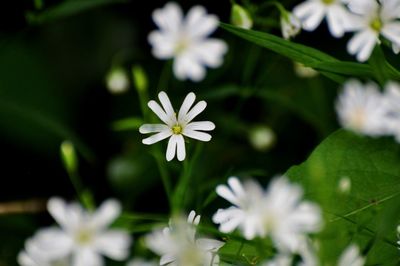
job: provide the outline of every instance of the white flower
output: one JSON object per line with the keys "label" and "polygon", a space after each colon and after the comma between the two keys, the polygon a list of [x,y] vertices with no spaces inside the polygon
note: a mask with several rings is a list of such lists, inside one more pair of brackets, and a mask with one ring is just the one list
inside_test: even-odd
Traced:
{"label": "white flower", "polygon": [[205,238],[196,238],[196,227],[200,220],[200,216],[191,211],[186,222],[184,219],[174,219],[170,221],[170,226],[163,229],[155,231],[146,237],[146,244],[152,251],[161,256],[160,265],[177,266],[197,266],[201,265],[208,266],[219,266],[219,257],[216,252],[225,244],[222,242],[217,240]]}
{"label": "white flower", "polygon": [[294,37],[300,32],[301,28],[301,23],[299,19],[293,14],[288,12],[285,12],[281,13],[280,21],[281,25],[281,31],[284,38],[284,39],[288,40],[293,37]]}
{"label": "white flower", "polygon": [[201,81],[205,76],[205,66],[213,68],[219,67],[223,62],[222,58],[227,50],[227,45],[223,41],[213,38],[208,38],[209,35],[215,31],[218,26],[218,19],[216,16],[207,14],[205,8],[201,6],[195,6],[190,9],[186,17],[184,18],[180,7],[174,1],[166,4],[164,8],[155,10],[151,16],[160,30],[151,32],[148,39],[153,48],[152,52],[155,57],[159,59],[174,59],[173,66],[173,70],[176,77],[181,80],[188,79],[195,81]]}
{"label": "white flower", "polygon": [[308,31],[314,31],[322,21],[325,16],[326,18],[330,33],[335,37],[342,37],[346,31],[346,27],[348,23],[350,15],[343,3],[345,1],[339,0],[307,0],[294,8],[293,12],[295,16],[299,18],[302,23],[302,28]]}
{"label": "white flower", "polygon": [[350,54],[356,55],[357,59],[362,62],[367,60],[370,56],[376,44],[380,44],[379,36],[381,35],[393,43],[393,49],[395,53],[400,45],[400,21],[396,20],[400,18],[400,2],[397,0],[380,0],[379,3],[375,0],[349,0],[349,9],[358,16],[352,18],[352,31],[357,31],[353,38],[349,41],[347,49]]}
{"label": "white flower", "polygon": [[226,233],[231,232],[237,228],[240,228],[245,238],[250,240],[257,236],[262,237],[269,235],[280,250],[293,252],[298,250],[301,246],[305,234],[319,231],[321,227],[321,213],[319,207],[312,203],[305,201],[301,201],[302,194],[302,190],[300,186],[290,183],[286,177],[275,178],[271,182],[267,191],[263,191],[259,184],[253,181],[246,181],[243,186],[237,178],[233,177],[228,179],[229,187],[222,185],[218,186],[216,190],[217,194],[235,205],[227,209],[220,209],[213,217],[214,222],[220,224],[219,231]]}
{"label": "white flower", "polygon": [[363,258],[360,254],[360,252],[358,246],[354,244],[351,244],[345,249],[340,257],[338,262],[338,266],[363,266],[365,263],[365,258]]}
{"label": "white flower", "polygon": [[336,105],[336,109],[340,124],[345,128],[360,134],[364,134],[370,136],[379,136],[386,135],[388,132],[387,125],[385,117],[387,112],[382,96],[376,85],[373,83],[369,83],[365,85],[356,80],[350,80],[344,84],[344,90],[339,97]]}
{"label": "white flower", "polygon": [[45,261],[51,261],[63,259],[68,257],[71,261],[71,266],[100,266],[104,264],[101,254],[115,260],[123,260],[127,258],[131,241],[130,236],[126,233],[119,230],[106,228],[119,216],[121,209],[119,203],[114,200],[108,200],[101,205],[98,210],[92,213],[84,210],[79,204],[66,204],[61,198],[51,198],[48,203],[48,208],[49,212],[59,225],[61,227],[52,227],[39,230],[34,237],[34,245],[36,254],[44,254]]}
{"label": "white flower", "polygon": [[148,103],[149,108],[166,124],[144,124],[139,128],[139,132],[143,134],[152,133],[157,133],[143,140],[143,144],[150,145],[167,138],[169,139],[166,155],[167,161],[171,161],[175,156],[175,152],[179,161],[183,161],[186,156],[184,136],[202,141],[211,141],[211,135],[200,131],[210,131],[216,127],[211,121],[190,122],[205,109],[207,105],[205,101],[201,101],[192,107],[196,97],[194,93],[189,93],[184,100],[177,116],[166,93],[162,91],[158,95],[162,108],[158,103],[153,100]]}

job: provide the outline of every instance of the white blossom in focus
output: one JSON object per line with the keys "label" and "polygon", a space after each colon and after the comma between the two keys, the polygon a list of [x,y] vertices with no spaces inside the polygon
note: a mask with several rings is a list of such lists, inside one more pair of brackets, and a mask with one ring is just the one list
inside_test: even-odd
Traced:
{"label": "white blossom in focus", "polygon": [[365,258],[361,256],[360,251],[358,246],[354,244],[351,244],[344,250],[340,257],[338,262],[338,266],[363,266],[365,263]]}
{"label": "white blossom in focus", "polygon": [[340,124],[347,129],[357,133],[375,137],[389,134],[388,133],[388,126],[386,118],[387,110],[382,95],[375,83],[369,83],[365,85],[356,80],[350,80],[344,84],[344,88],[336,103],[336,109]]}
{"label": "white blossom in focus", "polygon": [[19,260],[26,261],[26,258],[39,258],[53,266],[56,261],[68,259],[71,266],[99,266],[104,265],[103,255],[111,259],[118,260],[125,260],[129,254],[129,249],[131,242],[131,238],[126,232],[115,229],[110,229],[106,228],[119,216],[121,209],[120,204],[114,200],[108,200],[101,205],[95,212],[90,212],[83,209],[80,205],[75,203],[67,204],[60,198],[51,198],[48,203],[48,210],[51,215],[56,221],[60,227],[52,227],[39,230],[33,238],[32,242],[27,242],[26,247],[26,252],[19,256]]}
{"label": "white blossom in focus", "polygon": [[350,31],[357,31],[353,38],[349,42],[347,48],[348,52],[353,55],[356,55],[357,60],[363,62],[369,58],[376,44],[380,44],[379,36],[381,35],[393,43],[393,50],[396,54],[400,46],[400,21],[398,20],[400,17],[400,1],[396,0],[380,0],[379,2],[375,0],[348,0],[349,4],[349,9],[356,15],[349,24],[351,25]]}
{"label": "white blossom in focus", "polygon": [[279,250],[294,252],[298,251],[303,241],[305,234],[317,232],[321,229],[321,212],[319,207],[315,204],[306,201],[302,201],[302,190],[300,186],[290,183],[285,176],[272,179],[267,191],[264,191],[259,184],[253,181],[247,181],[243,184],[235,177],[228,178],[228,186],[220,185],[215,189],[218,195],[232,203],[234,205],[226,209],[220,209],[214,214],[213,219],[215,223],[220,224],[219,231],[226,233],[231,232],[237,228],[239,228],[246,239],[250,240],[258,236],[261,237],[270,236]]}
{"label": "white blossom in focus", "polygon": [[173,71],[176,77],[181,80],[190,79],[193,81],[201,81],[205,76],[205,67],[217,68],[223,63],[223,56],[227,51],[227,46],[225,42],[221,40],[207,37],[215,31],[218,26],[218,18],[214,15],[207,14],[205,8],[201,6],[195,6],[190,9],[186,17],[183,17],[182,11],[179,5],[174,2],[169,2],[163,8],[155,10],[152,15],[153,20],[160,29],[150,33],[148,39],[152,47],[152,52],[155,57],[159,59],[173,59]]}
{"label": "white blossom in focus", "polygon": [[288,12],[285,12],[281,13],[280,21],[282,35],[284,39],[288,40],[293,37],[300,33],[301,29],[301,23],[299,19],[293,14]]}
{"label": "white blossom in focus", "polygon": [[193,211],[192,210],[186,221],[180,218],[171,220],[170,225],[162,230],[157,230],[147,236],[145,240],[147,246],[155,253],[161,256],[159,265],[178,266],[218,266],[220,261],[217,252],[224,244],[224,242],[207,238],[200,238],[196,237],[196,227],[200,221],[200,216]]}
{"label": "white blossom in focus", "polygon": [[166,156],[167,161],[171,161],[175,156],[176,153],[179,161],[183,161],[186,156],[185,143],[184,136],[202,141],[211,141],[211,135],[201,131],[211,131],[216,127],[211,121],[204,121],[192,122],[193,119],[205,109],[207,105],[205,101],[201,101],[192,107],[196,97],[194,93],[189,93],[184,100],[177,115],[166,93],[162,91],[158,95],[162,108],[158,103],[153,100],[148,103],[149,108],[166,124],[144,124],[138,129],[141,134],[157,133],[143,140],[143,144],[150,145],[160,141],[164,139],[169,138]]}
{"label": "white blossom in focus", "polygon": [[326,19],[330,33],[335,37],[342,37],[346,30],[350,15],[345,6],[342,0],[306,0],[294,8],[293,12],[296,17],[299,18],[302,23],[302,28],[307,31],[314,31],[321,23],[324,18]]}

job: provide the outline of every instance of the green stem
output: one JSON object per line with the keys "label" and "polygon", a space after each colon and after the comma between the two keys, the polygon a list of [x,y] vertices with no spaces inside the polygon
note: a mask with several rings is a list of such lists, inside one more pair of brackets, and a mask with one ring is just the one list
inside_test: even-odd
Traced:
{"label": "green stem", "polygon": [[84,207],[89,210],[94,210],[95,208],[95,204],[92,193],[88,190],[83,187],[79,174],[76,172],[67,171],[70,180],[79,199],[79,200]]}
{"label": "green stem", "polygon": [[171,60],[170,60],[165,63],[163,68],[161,72],[159,82],[157,87],[157,91],[166,90],[169,82],[171,72],[172,62]]}
{"label": "green stem", "polygon": [[161,177],[164,187],[168,200],[170,207],[172,207],[172,190],[171,179],[166,167],[165,163],[165,159],[164,155],[160,151],[159,147],[155,147],[154,157],[156,161],[158,169],[160,173]]}

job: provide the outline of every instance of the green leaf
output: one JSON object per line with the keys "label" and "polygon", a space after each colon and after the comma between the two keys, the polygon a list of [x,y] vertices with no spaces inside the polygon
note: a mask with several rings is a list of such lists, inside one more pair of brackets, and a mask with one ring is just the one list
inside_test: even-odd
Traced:
{"label": "green leaf", "polygon": [[303,64],[306,66],[314,68],[329,78],[341,84],[349,76],[370,77],[373,72],[370,66],[361,64],[360,63],[346,62],[341,61],[331,56],[316,49],[289,41],[268,33],[239,28],[225,23],[221,23],[221,27],[226,30],[244,39],[271,50],[292,60]]}
{"label": "green leaf", "polygon": [[28,12],[27,17],[28,22],[34,24],[38,24],[65,17],[77,14],[78,13],[105,5],[119,3],[124,3],[128,0],[67,0],[54,7],[49,8],[41,12]]}
{"label": "green leaf", "polygon": [[[326,224],[325,229],[320,235],[321,257],[324,263],[335,263],[340,254],[350,242],[356,242],[367,254],[369,264],[394,265],[398,259],[398,251],[395,243],[396,239],[396,234],[395,230],[400,218],[400,146],[396,144],[390,138],[375,139],[359,136],[343,130],[339,130],[322,142],[305,162],[299,166],[294,166],[287,172],[288,176],[302,184],[305,189],[307,197],[312,199],[320,204],[324,212]],[[343,180],[349,181],[351,185],[343,186]]]}

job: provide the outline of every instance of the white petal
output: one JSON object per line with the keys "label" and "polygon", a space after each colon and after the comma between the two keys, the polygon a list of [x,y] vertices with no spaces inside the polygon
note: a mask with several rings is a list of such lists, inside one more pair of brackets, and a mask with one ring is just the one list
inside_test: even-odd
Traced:
{"label": "white petal", "polygon": [[146,145],[150,145],[160,141],[169,137],[173,134],[171,130],[168,127],[168,130],[163,131],[151,136],[147,138],[142,140],[142,143]]}
{"label": "white petal", "polygon": [[152,48],[152,52],[155,57],[159,59],[169,59],[173,57],[174,57],[175,53],[176,41],[176,36],[172,35],[162,32],[156,31],[154,31],[149,34],[148,38],[148,42],[151,44]]}
{"label": "white petal", "polygon": [[344,20],[346,15],[345,10],[342,6],[334,5],[328,10],[327,15],[327,21],[329,29],[331,33],[334,37],[342,37],[344,34],[344,26],[345,21]]}
{"label": "white petal", "polygon": [[173,134],[172,135],[169,140],[166,153],[166,159],[167,161],[171,161],[175,156],[177,143],[178,140],[177,135]]}
{"label": "white petal", "polygon": [[163,108],[165,111],[168,117],[173,117],[175,116],[175,112],[170,101],[170,100],[167,95],[164,91],[161,91],[158,95],[158,96]]}
{"label": "white petal", "polygon": [[170,129],[167,125],[163,124],[144,124],[139,128],[139,132],[143,134],[160,132],[170,130]]}
{"label": "white petal", "polygon": [[321,22],[325,14],[325,10],[323,6],[319,3],[316,1],[305,1],[294,8],[293,12],[297,18],[298,17],[301,20],[303,29],[307,30],[308,31],[314,31],[318,26]]}
{"label": "white petal", "polygon": [[161,256],[159,265],[172,265],[169,263],[171,263],[177,260],[176,256],[172,254],[166,254],[162,256]]}
{"label": "white petal", "polygon": [[156,23],[159,28],[163,30],[172,32],[176,32],[181,29],[180,28],[182,23],[182,11],[179,5],[174,2],[169,2],[161,9],[156,9],[152,14],[153,21]]}
{"label": "white petal", "polygon": [[119,202],[116,200],[110,199],[106,201],[96,210],[97,211],[93,214],[91,222],[93,226],[98,229],[100,228],[104,228],[108,226],[120,215],[121,211],[121,206]]}
{"label": "white petal", "polygon": [[46,255],[46,257],[51,258],[61,258],[67,256],[72,250],[73,246],[73,242],[70,236],[65,232],[57,228],[46,228],[40,230],[35,234],[34,239],[34,244],[37,251],[42,253]]}
{"label": "white petal", "polygon": [[216,189],[216,193],[221,197],[225,199],[235,205],[240,205],[240,203],[237,197],[227,186],[223,185],[218,185]]}
{"label": "white petal", "polygon": [[204,238],[200,238],[196,240],[196,243],[202,250],[215,252],[219,249],[225,244],[224,242],[213,239]]}
{"label": "white petal", "polygon": [[372,31],[368,30],[364,30],[356,34],[355,35],[349,42],[347,48],[350,54],[356,54],[358,60],[362,62],[366,61],[370,56],[375,45],[377,41],[377,36]]}
{"label": "white petal", "polygon": [[400,46],[400,22],[396,22],[389,23],[385,25],[384,26],[381,32],[384,37],[391,41],[399,46]]}
{"label": "white petal", "polygon": [[399,18],[400,18],[400,2],[397,0],[381,0],[382,5],[381,6],[381,17],[385,19],[386,20],[393,20]]}
{"label": "white petal", "polygon": [[68,207],[64,200],[60,198],[56,197],[51,197],[53,198],[50,198],[47,204],[47,208],[50,214],[58,224],[64,228],[68,228],[69,224],[69,220],[68,213],[67,209]]}
{"label": "white petal", "polygon": [[207,36],[214,32],[218,25],[218,18],[213,15],[208,15],[204,7],[200,6],[193,6],[189,11],[186,18],[186,32],[194,38],[202,38]]}
{"label": "white petal", "polygon": [[195,122],[192,122],[188,124],[184,129],[193,130],[210,131],[215,129],[215,124],[209,121],[199,121]]}
{"label": "white petal", "polygon": [[131,244],[131,239],[129,235],[125,232],[116,230],[109,230],[109,231],[102,233],[96,237],[95,242],[95,246],[97,251],[106,256],[112,259],[117,260],[125,260],[129,255],[129,248]]}
{"label": "white petal", "polygon": [[86,248],[82,248],[75,251],[72,262],[72,266],[103,266],[104,264],[103,258],[101,256],[90,249]]}
{"label": "white petal", "polygon": [[212,137],[210,134],[198,131],[192,130],[187,129],[186,127],[182,133],[182,134],[190,138],[206,142],[210,141]]}
{"label": "white petal", "polygon": [[192,52],[197,59],[203,64],[209,67],[215,68],[220,66],[223,62],[223,55],[227,52],[228,48],[227,44],[223,40],[213,39],[209,38],[209,39],[197,43],[190,48],[190,52]]}
{"label": "white petal", "polygon": [[176,135],[177,137],[177,157],[179,161],[183,161],[185,159],[186,155],[185,146],[185,142],[183,137],[180,133],[180,135]]}
{"label": "white petal", "polygon": [[203,80],[205,76],[205,69],[200,60],[192,54],[188,52],[187,52],[176,57],[173,63],[173,67],[174,73],[177,78],[181,80],[190,79],[195,82],[197,82]]}
{"label": "white petal", "polygon": [[198,115],[206,108],[207,104],[205,101],[200,101],[193,107],[181,121],[178,122],[181,124],[186,125],[191,121]]}
{"label": "white petal", "polygon": [[176,120],[174,116],[173,117],[168,115],[167,114],[161,107],[158,103],[153,100],[152,100],[148,102],[148,105],[151,110],[166,124],[170,126],[176,124]]}
{"label": "white petal", "polygon": [[178,114],[178,121],[182,121],[185,116],[186,118],[187,113],[193,104],[196,98],[195,94],[192,92],[190,92],[185,98],[182,104]]}

